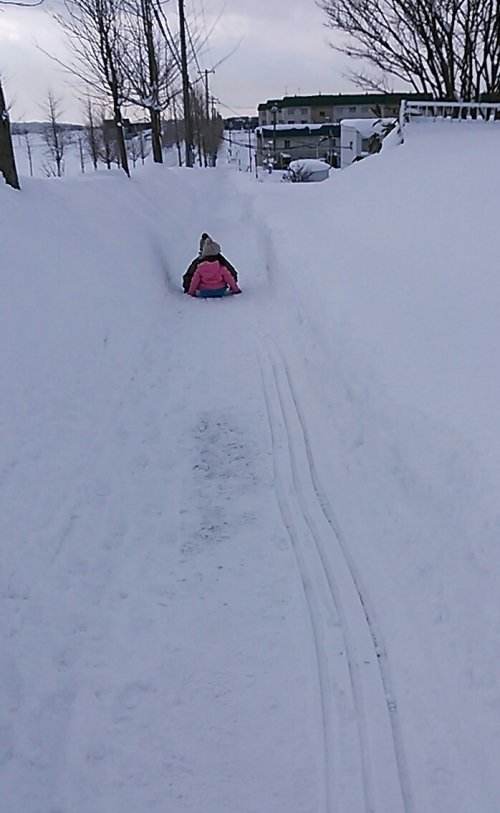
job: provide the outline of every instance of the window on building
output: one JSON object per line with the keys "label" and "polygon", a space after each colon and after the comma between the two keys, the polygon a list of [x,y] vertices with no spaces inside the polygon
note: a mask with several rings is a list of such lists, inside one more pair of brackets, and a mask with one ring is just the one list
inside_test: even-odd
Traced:
{"label": "window on building", "polygon": [[291,145],[289,139],[285,139],[284,142],[284,147],[285,149],[289,149]]}
{"label": "window on building", "polygon": [[352,106],[350,107],[349,108],[349,113],[356,113],[356,106]]}
{"label": "window on building", "polygon": [[325,118],[326,115],[325,111],[319,111],[319,115],[321,118]]}

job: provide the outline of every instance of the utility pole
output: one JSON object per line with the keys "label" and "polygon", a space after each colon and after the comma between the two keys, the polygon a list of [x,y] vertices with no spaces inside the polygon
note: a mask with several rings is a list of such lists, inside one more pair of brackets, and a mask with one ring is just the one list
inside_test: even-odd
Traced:
{"label": "utility pole", "polygon": [[184,0],[178,0],[179,16],[179,27],[181,50],[181,67],[183,91],[184,117],[185,143],[186,167],[193,167],[193,144],[192,123],[190,97],[190,89],[187,60],[186,37],[186,30],[184,4]]}
{"label": "utility pole", "polygon": [[255,169],[255,176],[257,180],[259,176],[258,173],[258,156],[260,151],[261,159],[263,159],[263,140],[262,131],[256,130],[256,147],[254,155]]}
{"label": "utility pole", "polygon": [[278,109],[276,105],[273,105],[271,109],[273,116],[273,169],[276,161],[276,133],[277,115]]}
{"label": "utility pole", "polygon": [[210,70],[206,69],[203,71],[199,71],[200,74],[205,76],[205,96],[206,116],[207,122],[210,118],[210,98],[209,89],[208,74],[215,74],[215,69]]}
{"label": "utility pole", "polygon": [[[210,70],[206,69],[203,71],[199,71],[199,75],[204,76],[205,90],[205,116],[206,120],[203,129],[204,154],[205,158],[205,166],[207,166],[207,159],[209,150],[208,147],[212,140],[212,136],[210,118],[210,100],[208,76],[211,73],[215,73],[214,69]],[[210,166],[215,166],[212,154],[210,157]]]}
{"label": "utility pole", "polygon": [[249,123],[248,128],[248,148],[249,162],[248,171],[252,173],[252,153],[251,132],[251,128]]}

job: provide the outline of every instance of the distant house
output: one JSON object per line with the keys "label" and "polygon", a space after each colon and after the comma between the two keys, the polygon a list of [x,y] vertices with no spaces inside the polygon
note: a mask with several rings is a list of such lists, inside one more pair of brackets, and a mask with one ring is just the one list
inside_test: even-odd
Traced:
{"label": "distant house", "polygon": [[239,117],[229,117],[224,120],[224,129],[229,130],[253,130],[257,127],[259,122],[257,116],[241,116]]}
{"label": "distant house", "polygon": [[375,119],[346,119],[341,122],[341,167],[345,168],[354,162],[379,151],[382,145],[382,141],[385,136],[392,128],[394,124],[394,117]]}
{"label": "distant house", "polygon": [[428,99],[428,95],[407,93],[375,94],[339,94],[333,95],[320,93],[316,95],[302,96],[286,96],[280,99],[270,99],[258,106],[259,126],[310,124],[338,124],[342,119],[351,118],[378,118],[398,115],[400,104],[403,99],[418,101]]}
{"label": "distant house", "polygon": [[277,168],[286,168],[292,160],[309,158],[324,159],[331,165],[335,166],[339,165],[340,139],[340,124],[311,124],[303,125],[299,124],[291,125],[276,124],[272,126],[260,126],[255,130],[256,138],[256,156],[258,165],[272,165]]}

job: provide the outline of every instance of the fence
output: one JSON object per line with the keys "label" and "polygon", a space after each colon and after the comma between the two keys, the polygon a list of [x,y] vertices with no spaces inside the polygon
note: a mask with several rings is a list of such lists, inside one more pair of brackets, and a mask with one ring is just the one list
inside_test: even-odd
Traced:
{"label": "fence", "polygon": [[444,119],[454,121],[473,120],[477,121],[500,120],[500,102],[493,103],[479,102],[453,102],[421,101],[411,101],[403,100],[400,105],[399,124],[401,133],[409,121]]}

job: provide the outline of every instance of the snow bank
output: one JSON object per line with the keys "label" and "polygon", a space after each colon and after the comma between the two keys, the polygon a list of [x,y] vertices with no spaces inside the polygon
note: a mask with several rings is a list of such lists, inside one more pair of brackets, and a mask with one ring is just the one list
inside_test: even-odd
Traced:
{"label": "snow bank", "polygon": [[408,127],[404,146],[385,151],[335,175],[334,182],[313,186],[261,185],[256,193],[257,210],[265,213],[266,228],[272,236],[274,279],[289,315],[280,322],[284,346],[291,342],[303,352],[298,391],[309,394],[304,407],[324,481],[328,482],[342,531],[371,600],[370,610],[381,624],[397,686],[398,705],[407,734],[418,811],[495,810],[499,789],[494,778],[500,747],[500,727],[494,710],[500,701],[498,681],[500,611],[497,584],[500,567],[499,539],[500,443],[497,414],[500,395],[500,372],[495,349],[500,344],[497,211],[500,183],[499,124],[446,122]]}

